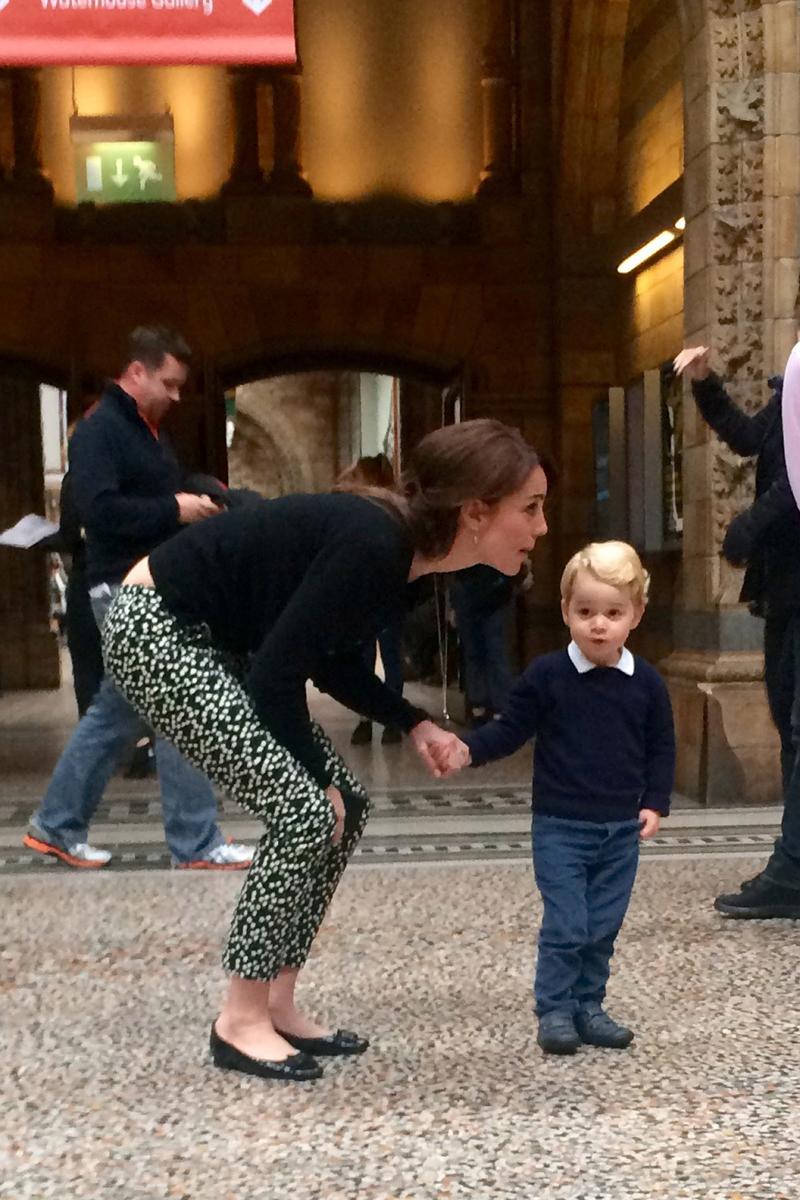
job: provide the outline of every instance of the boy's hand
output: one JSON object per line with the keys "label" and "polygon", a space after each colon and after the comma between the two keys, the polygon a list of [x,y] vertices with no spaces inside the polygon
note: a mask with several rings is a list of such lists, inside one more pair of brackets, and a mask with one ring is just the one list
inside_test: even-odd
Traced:
{"label": "boy's hand", "polygon": [[708,347],[701,346],[682,349],[674,360],[673,366],[675,373],[679,376],[685,375],[690,381],[706,379],[710,373],[709,356],[710,352]]}
{"label": "boy's hand", "polygon": [[469,748],[453,733],[451,743],[446,746],[442,744],[436,748],[434,752],[442,777],[447,777],[469,765],[471,758]]}
{"label": "boy's hand", "polygon": [[654,810],[644,808],[639,811],[640,833],[640,840],[646,840],[653,836],[658,832],[660,824],[660,814]]}

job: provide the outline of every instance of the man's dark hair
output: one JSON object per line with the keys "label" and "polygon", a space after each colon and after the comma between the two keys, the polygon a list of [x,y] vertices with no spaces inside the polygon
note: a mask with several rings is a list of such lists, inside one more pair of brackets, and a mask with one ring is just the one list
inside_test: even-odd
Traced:
{"label": "man's dark hair", "polygon": [[140,362],[150,370],[156,370],[161,367],[166,356],[170,355],[187,367],[190,363],[192,352],[187,342],[179,333],[164,326],[139,326],[129,333],[126,356],[122,365],[123,373],[132,362]]}

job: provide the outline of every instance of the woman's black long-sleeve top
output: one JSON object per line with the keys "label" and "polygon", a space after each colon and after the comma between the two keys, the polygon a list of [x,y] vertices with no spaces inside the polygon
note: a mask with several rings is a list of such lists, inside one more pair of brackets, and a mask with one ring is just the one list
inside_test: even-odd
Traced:
{"label": "woman's black long-sleeve top", "polygon": [[313,738],[304,689],[307,680],[363,716],[408,730],[428,716],[391,691],[364,665],[362,651],[394,617],[405,612],[413,550],[408,532],[399,520],[376,503],[356,494],[294,495],[260,502],[190,525],[148,556],[155,585],[171,612],[186,623],[207,623],[214,643],[222,649],[251,656],[247,684],[255,710],[272,734],[304,765],[321,787],[330,782],[322,751]]}

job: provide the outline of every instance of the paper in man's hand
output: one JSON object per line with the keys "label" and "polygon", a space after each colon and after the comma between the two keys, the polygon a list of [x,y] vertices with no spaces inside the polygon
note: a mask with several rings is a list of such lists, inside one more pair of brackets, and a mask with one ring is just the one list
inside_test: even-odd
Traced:
{"label": "paper in man's hand", "polygon": [[0,533],[0,545],[28,549],[52,534],[58,532],[58,526],[35,514],[28,514],[22,518],[13,526]]}

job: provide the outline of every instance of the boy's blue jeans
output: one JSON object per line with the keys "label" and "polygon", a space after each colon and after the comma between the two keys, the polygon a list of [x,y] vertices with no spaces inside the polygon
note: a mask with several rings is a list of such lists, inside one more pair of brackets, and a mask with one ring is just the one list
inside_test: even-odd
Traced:
{"label": "boy's blue jeans", "polygon": [[639,854],[639,820],[605,823],[562,819],[546,815],[533,816],[533,857],[535,878],[544,904],[534,988],[537,1015],[559,1010],[575,1014],[583,1005],[604,1000],[615,940],[627,910],[637,870]]}

